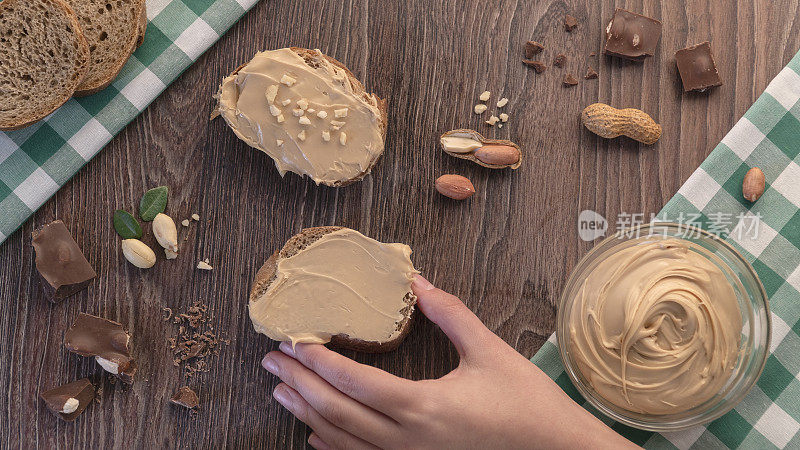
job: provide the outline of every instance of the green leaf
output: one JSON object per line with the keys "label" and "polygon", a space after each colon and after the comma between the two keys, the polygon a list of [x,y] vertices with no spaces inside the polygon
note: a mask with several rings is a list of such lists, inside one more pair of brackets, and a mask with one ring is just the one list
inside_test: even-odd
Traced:
{"label": "green leaf", "polygon": [[141,199],[139,213],[142,220],[148,222],[153,220],[157,214],[164,212],[167,201],[168,189],[165,185],[148,190]]}
{"label": "green leaf", "polygon": [[123,239],[138,239],[142,237],[142,229],[134,217],[134,216],[127,212],[122,210],[115,210],[113,218],[113,224],[116,231]]}

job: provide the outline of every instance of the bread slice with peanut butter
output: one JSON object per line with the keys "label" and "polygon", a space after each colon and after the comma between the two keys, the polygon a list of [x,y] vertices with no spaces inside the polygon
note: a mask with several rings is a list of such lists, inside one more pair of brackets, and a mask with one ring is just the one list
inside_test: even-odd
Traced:
{"label": "bread slice with peanut butter", "polygon": [[281,176],[289,172],[309,177],[317,184],[339,187],[361,180],[371,171],[384,151],[388,120],[386,101],[366,91],[363,84],[340,62],[315,50],[291,47],[257,53],[252,60],[236,69],[232,74],[224,79],[215,97],[218,101],[215,114],[221,115],[237,136],[250,146],[262,151],[272,158]]}
{"label": "bread slice with peanut butter", "polygon": [[410,259],[411,249],[405,244],[385,244],[369,238],[352,229],[330,226],[305,229],[288,240],[281,250],[275,252],[261,267],[251,288],[249,312],[255,330],[275,340],[296,343],[328,343],[336,347],[368,352],[386,352],[396,349],[409,332],[416,299],[411,290],[411,283],[416,272]]}
{"label": "bread slice with peanut butter", "polygon": [[5,0],[0,3],[0,130],[12,130],[22,128],[43,119],[67,101],[84,78],[88,71],[89,51],[87,43],[76,16],[70,6],[61,0]]}

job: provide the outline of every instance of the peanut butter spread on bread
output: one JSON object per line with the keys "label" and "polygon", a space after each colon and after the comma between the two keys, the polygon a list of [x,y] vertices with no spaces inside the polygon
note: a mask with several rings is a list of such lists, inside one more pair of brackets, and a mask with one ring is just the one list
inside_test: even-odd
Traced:
{"label": "peanut butter spread on bread", "polygon": [[278,260],[274,279],[266,291],[249,303],[249,313],[255,330],[277,341],[289,341],[294,345],[298,343],[328,343],[334,335],[346,335],[353,339],[383,343],[390,341],[400,333],[398,325],[404,318],[410,306],[405,300],[411,291],[411,284],[416,271],[410,259],[411,250],[409,246],[397,243],[386,244],[367,237],[354,230],[344,228],[324,235],[293,256]]}
{"label": "peanut butter spread on bread", "polygon": [[223,80],[218,95],[218,110],[237,136],[251,146],[264,152],[273,159],[281,175],[290,172],[309,176],[318,184],[337,186],[361,177],[369,171],[384,149],[380,101],[375,95],[364,92],[362,86],[343,68],[333,63],[318,50],[314,50],[306,59],[293,49],[284,48],[257,53],[251,61]]}
{"label": "peanut butter spread on bread", "polygon": [[716,256],[686,240],[668,239],[660,242],[645,242],[622,249],[600,261],[588,276],[573,303],[569,321],[570,337],[569,350],[574,356],[580,371],[597,393],[608,401],[626,410],[655,415],[680,413],[699,405],[715,396],[727,383],[738,358],[742,320],[738,301],[732,284],[714,261]]}

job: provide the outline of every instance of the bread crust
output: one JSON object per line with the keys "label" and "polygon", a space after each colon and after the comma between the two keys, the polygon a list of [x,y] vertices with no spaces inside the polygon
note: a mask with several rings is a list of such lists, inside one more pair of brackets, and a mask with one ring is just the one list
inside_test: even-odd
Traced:
{"label": "bread crust", "polygon": [[102,82],[98,84],[85,86],[79,85],[74,94],[77,97],[82,97],[92,95],[108,87],[116,78],[133,53],[143,41],[147,24],[146,15],[146,5],[145,0],[139,0],[137,6],[135,17],[139,17],[136,27],[131,28],[132,32],[124,48],[119,49],[120,53],[125,54],[124,58],[120,58],[115,65],[106,72]]}
{"label": "bread crust", "polygon": [[[257,302],[262,294],[266,292],[276,277],[277,266],[279,259],[290,257],[326,234],[341,230],[345,227],[333,226],[305,228],[299,233],[290,238],[281,249],[273,253],[265,262],[258,271],[252,285],[249,298],[249,302]],[[384,342],[366,341],[341,334],[332,336],[330,343],[331,347],[354,350],[367,353],[381,353],[395,350],[410,332],[415,314],[416,297],[410,292],[405,296],[410,310],[403,320],[399,324],[399,333],[394,339]]]}
{"label": "bread crust", "polygon": [[[379,127],[384,144],[384,148],[382,152],[374,157],[365,171],[354,177],[348,180],[332,183],[331,187],[343,187],[362,180],[366,175],[370,173],[386,150],[386,141],[388,126],[388,102],[374,94],[370,94],[363,85],[347,67],[339,61],[327,55],[321,54],[325,59],[332,64],[344,70],[348,80],[353,87],[357,95],[372,96],[377,100],[377,106],[380,113],[380,119]],[[312,59],[317,57],[317,53],[313,50],[299,47],[290,47],[290,49],[302,57],[307,63]],[[249,63],[243,63],[232,72],[229,76],[234,76]],[[212,119],[216,117],[214,112]]]}
{"label": "bread crust", "polygon": [[146,31],[148,24],[147,12],[146,7],[146,2],[143,2],[142,10],[140,16],[140,20],[138,32],[139,33],[137,38],[136,45],[134,51],[143,44]]}
{"label": "bread crust", "polygon": [[[65,93],[64,98],[60,101],[55,103],[53,108],[28,119],[26,122],[9,125],[4,125],[0,124],[0,131],[11,131],[21,129],[29,126],[43,119],[58,109],[73,96],[75,90],[80,84],[88,72],[89,60],[89,47],[80,25],[78,19],[70,5],[63,0],[49,0],[53,3],[66,10],[69,19],[80,48],[79,58],[76,62],[77,66],[76,68],[77,80],[73,87],[73,91]],[[21,0],[5,0],[0,3],[0,10],[10,6]]]}

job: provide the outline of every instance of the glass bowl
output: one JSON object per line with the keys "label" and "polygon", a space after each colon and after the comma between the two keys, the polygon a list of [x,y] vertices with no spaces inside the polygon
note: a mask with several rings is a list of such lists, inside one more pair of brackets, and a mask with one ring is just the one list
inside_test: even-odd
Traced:
{"label": "glass bowl", "polygon": [[[761,375],[768,356],[771,331],[771,325],[768,301],[764,288],[753,268],[736,249],[715,235],[698,228],[682,224],[662,222],[647,224],[633,228],[626,233],[618,233],[603,240],[581,259],[568,279],[560,300],[557,316],[557,341],[563,364],[571,381],[587,401],[599,411],[617,422],[640,429],[659,432],[676,431],[711,421],[723,415],[740,402]],[[585,279],[598,264],[616,252],[634,245],[666,239],[676,239],[692,242],[701,248],[691,250],[707,258],[720,268],[734,288],[742,317],[742,329],[738,358],[729,378],[718,393],[705,402],[690,409],[672,414],[656,415],[644,414],[624,409],[605,399],[596,392],[583,375],[571,355],[569,325],[573,302]]]}

